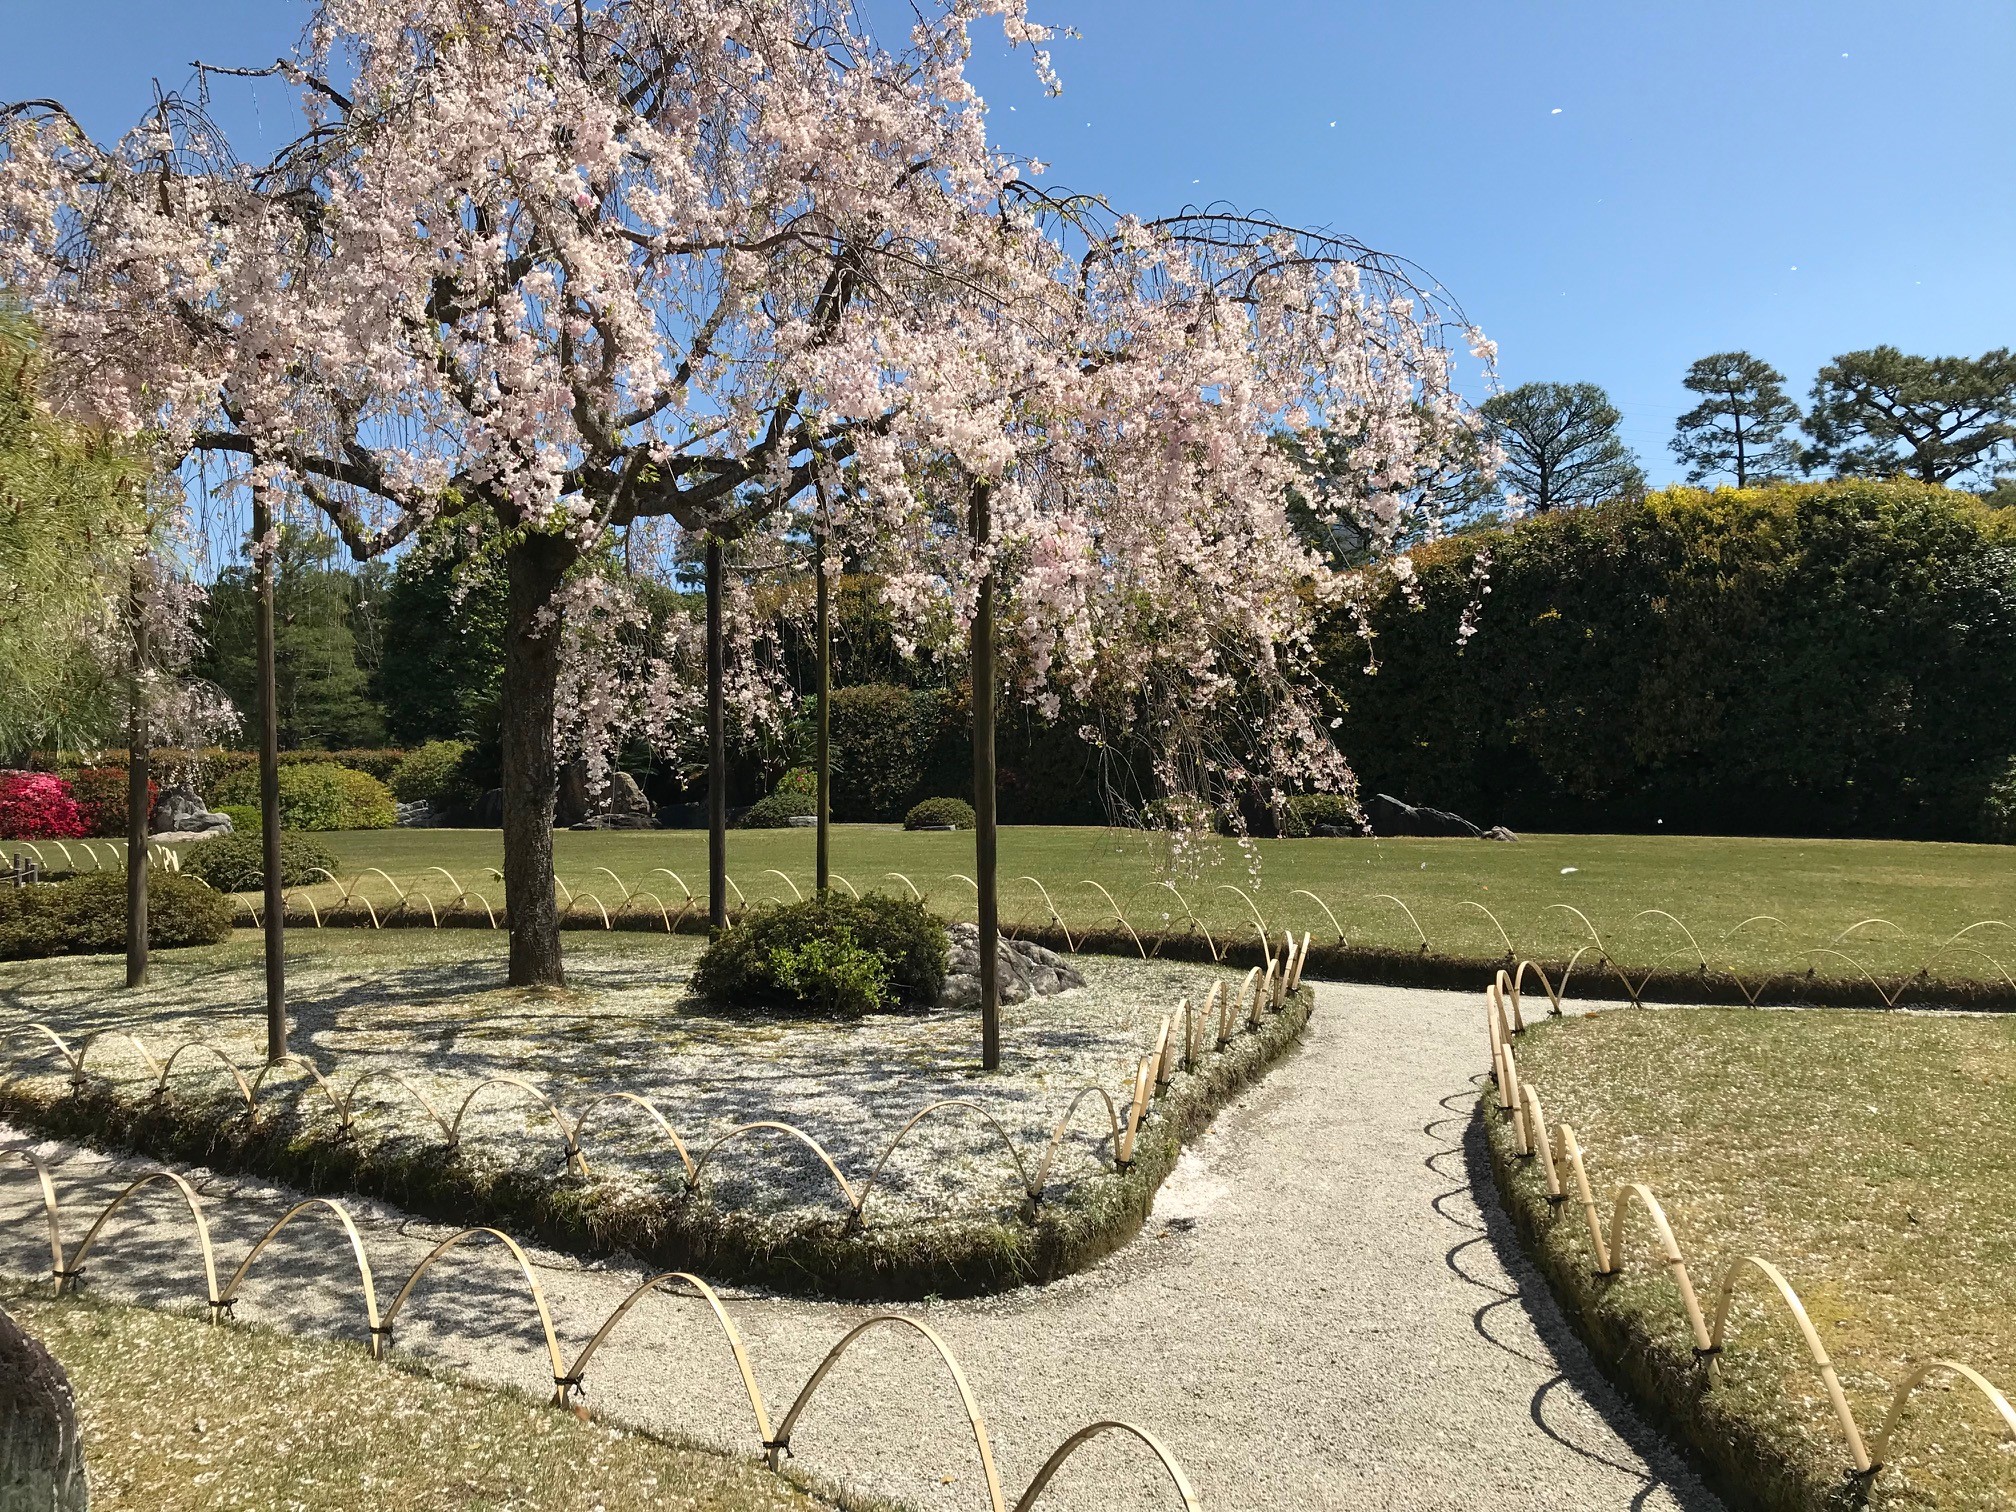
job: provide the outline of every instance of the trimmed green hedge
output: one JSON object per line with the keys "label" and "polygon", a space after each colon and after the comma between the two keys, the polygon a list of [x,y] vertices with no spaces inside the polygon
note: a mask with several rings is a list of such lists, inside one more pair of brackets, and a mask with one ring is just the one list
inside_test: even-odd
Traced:
{"label": "trimmed green hedge", "polygon": [[[181,858],[181,872],[223,893],[248,892],[264,887],[264,839],[256,824],[246,829],[197,843],[188,848]],[[282,886],[287,887],[309,886],[327,879],[321,873],[335,871],[335,859],[299,835],[282,832],[280,840]]]}
{"label": "trimmed green hedge", "polygon": [[[280,811],[284,828],[306,832],[387,828],[394,826],[396,812],[390,790],[379,780],[361,771],[326,762],[283,764],[278,771]],[[257,765],[228,773],[213,784],[209,801],[234,807],[259,804]]]}
{"label": "trimmed green hedge", "polygon": [[962,829],[971,829],[975,826],[976,816],[972,804],[960,798],[929,798],[913,806],[905,816],[904,827],[909,830],[950,826]]}
{"label": "trimmed green hedge", "polygon": [[846,1017],[905,1004],[927,1007],[935,1002],[948,968],[948,938],[943,924],[916,901],[872,893],[859,899],[837,895],[752,910],[710,943],[694,969],[693,989],[698,996],[728,1009],[765,1009]]}
{"label": "trimmed green hedge", "polygon": [[[126,944],[126,879],[123,871],[91,873],[61,881],[0,889],[0,959],[24,959],[124,951]],[[160,868],[149,874],[148,938],[150,946],[166,948],[214,944],[230,937],[234,911],[228,898],[197,881]]]}
{"label": "trimmed green hedge", "polygon": [[816,798],[782,791],[778,791],[752,805],[742,816],[739,822],[742,828],[788,828],[793,818],[815,817],[817,808]]}
{"label": "trimmed green hedge", "polygon": [[[1990,511],[1969,495],[1918,484],[1849,481],[1740,491],[1672,489],[1633,503],[1553,513],[1513,527],[1457,537],[1416,554],[1418,594],[1390,590],[1370,607],[1375,673],[1348,617],[1340,613],[1324,629],[1328,678],[1350,706],[1340,736],[1365,788],[1518,828],[1992,838],[2006,813],[2016,738],[2016,511]],[[1482,553],[1490,556],[1476,634],[1464,645],[1458,631]]]}

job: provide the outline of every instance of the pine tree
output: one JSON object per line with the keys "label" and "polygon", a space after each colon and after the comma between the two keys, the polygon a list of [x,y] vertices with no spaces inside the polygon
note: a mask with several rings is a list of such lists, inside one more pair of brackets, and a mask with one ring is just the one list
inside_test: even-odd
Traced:
{"label": "pine tree", "polygon": [[1797,465],[1797,452],[1786,431],[1800,420],[1800,409],[1783,391],[1784,374],[1746,351],[1733,351],[1707,356],[1693,363],[1682,383],[1688,390],[1703,396],[1701,403],[1678,418],[1671,448],[1680,461],[1687,464],[1689,482],[1701,483],[1718,474],[1732,475],[1738,488],[1788,473]]}

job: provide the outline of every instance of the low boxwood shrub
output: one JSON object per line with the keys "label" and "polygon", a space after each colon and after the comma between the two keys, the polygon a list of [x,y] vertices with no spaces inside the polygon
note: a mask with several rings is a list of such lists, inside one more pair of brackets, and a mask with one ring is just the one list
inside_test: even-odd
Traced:
{"label": "low boxwood shrub", "polygon": [[1282,832],[1285,836],[1298,838],[1316,836],[1321,825],[1356,831],[1358,827],[1357,819],[1348,800],[1335,794],[1297,794],[1289,797],[1282,823]]}
{"label": "low boxwood shrub", "polygon": [[[59,882],[0,889],[0,959],[27,959],[66,955],[116,952],[125,949],[126,884],[123,872],[96,872]],[[218,943],[230,937],[234,910],[228,898],[192,878],[158,868],[149,873],[149,945],[165,948]]]}
{"label": "low boxwood shrub", "polygon": [[829,893],[826,897],[753,910],[709,944],[696,967],[692,986],[697,995],[722,1007],[784,1010],[834,1015],[853,1015],[902,1005],[927,1007],[935,1002],[947,970],[948,941],[944,925],[919,903],[878,893],[857,899]]}
{"label": "low boxwood shrub", "polygon": [[975,825],[975,812],[972,805],[963,799],[947,797],[925,799],[911,808],[904,818],[904,829],[909,830],[948,826],[970,830]]}
{"label": "low boxwood shrub", "polygon": [[392,772],[389,783],[393,796],[401,803],[426,802],[439,812],[464,806],[478,797],[474,785],[464,773],[464,762],[470,748],[467,742],[456,740],[437,740],[428,742],[409,753]]}
{"label": "low boxwood shrub", "polygon": [[741,821],[743,828],[786,828],[793,817],[811,817],[816,815],[816,799],[810,796],[778,791],[761,800],[746,811]]}
{"label": "low boxwood shrub", "polygon": [[[182,853],[181,872],[198,880],[221,893],[257,891],[264,886],[263,834],[258,829],[255,825],[242,831],[195,843]],[[335,859],[301,836],[283,832],[280,839],[282,885],[287,887],[308,886],[326,879],[320,873],[334,870]]]}
{"label": "low boxwood shrub", "polygon": [[73,795],[69,784],[51,773],[12,771],[0,774],[0,838],[29,840],[85,838],[91,833],[91,825]]}
{"label": "low boxwood shrub", "polygon": [[259,833],[263,827],[263,816],[261,808],[256,804],[219,804],[215,811],[223,813],[233,821],[233,833]]}
{"label": "low boxwood shrub", "polygon": [[[392,827],[397,816],[390,790],[368,774],[327,761],[280,765],[278,776],[280,810],[284,829],[309,832]],[[211,802],[232,806],[257,805],[259,780],[256,766],[229,771],[213,784]]]}

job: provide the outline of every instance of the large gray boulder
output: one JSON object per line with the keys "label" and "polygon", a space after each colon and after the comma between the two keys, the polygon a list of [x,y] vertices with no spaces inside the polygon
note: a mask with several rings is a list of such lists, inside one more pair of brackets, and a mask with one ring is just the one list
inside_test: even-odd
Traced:
{"label": "large gray boulder", "polygon": [[[1038,944],[1002,937],[998,952],[1001,1002],[1011,1004],[1085,987],[1085,981],[1064,957]],[[948,926],[949,946],[948,972],[938,999],[938,1007],[949,1009],[975,1009],[979,1004],[978,925],[970,923],[956,923]]]}
{"label": "large gray boulder", "polygon": [[176,783],[158,790],[150,821],[150,831],[157,835],[173,834],[181,838],[219,833],[227,834],[233,831],[233,822],[228,815],[210,811],[195,787]]}
{"label": "large gray boulder", "polygon": [[1416,806],[1382,793],[1376,795],[1364,806],[1374,834],[1392,836],[1480,838],[1483,833],[1479,826],[1454,813],[1425,806]]}
{"label": "large gray boulder", "polygon": [[590,787],[586,763],[578,759],[568,763],[562,771],[556,808],[556,822],[560,827],[589,829],[642,828],[656,827],[651,805],[633,776],[621,770],[611,773],[600,792]]}

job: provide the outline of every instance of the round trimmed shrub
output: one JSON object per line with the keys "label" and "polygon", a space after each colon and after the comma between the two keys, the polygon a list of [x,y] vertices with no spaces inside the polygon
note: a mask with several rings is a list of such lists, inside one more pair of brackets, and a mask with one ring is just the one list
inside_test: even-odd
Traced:
{"label": "round trimmed shrub", "polygon": [[91,824],[73,796],[69,783],[49,773],[17,771],[0,773],[0,838],[29,840],[85,838],[91,834]]}
{"label": "round trimmed shrub", "polygon": [[340,766],[335,768],[337,785],[342,796],[339,829],[352,830],[391,828],[396,824],[396,808],[392,793],[385,783],[362,771]]}
{"label": "round trimmed shrub", "polygon": [[463,772],[463,762],[470,749],[468,743],[457,740],[438,740],[425,743],[408,754],[392,772],[389,785],[395,798],[402,803],[426,802],[439,811],[466,805],[476,797],[473,784]]}
{"label": "round trimmed shrub", "polygon": [[[66,955],[116,952],[125,949],[126,885],[123,872],[96,872],[63,881],[0,890],[0,959],[24,959]],[[195,880],[158,867],[149,873],[149,945],[164,948],[220,943],[231,936],[234,909],[228,898]]]}
{"label": "round trimmed shrub", "polygon": [[959,829],[972,829],[976,823],[974,807],[964,799],[945,797],[925,799],[911,808],[904,818],[904,829],[912,830],[950,826]]}
{"label": "round trimmed shrub", "polygon": [[903,1006],[928,1007],[935,1002],[947,970],[948,942],[944,924],[915,901],[875,893],[859,899],[829,893],[826,897],[754,910],[710,943],[696,967],[692,983],[695,994],[724,1008],[790,1011],[844,1017]]}
{"label": "round trimmed shrub", "polygon": [[779,790],[761,800],[746,811],[740,822],[743,828],[787,828],[794,817],[816,817],[816,801],[814,797]]}
{"label": "round trimmed shrub", "polygon": [[1295,839],[1316,836],[1320,825],[1356,831],[1359,823],[1348,801],[1341,796],[1330,794],[1298,794],[1289,797],[1282,825],[1282,835]]}
{"label": "round trimmed shrub", "polygon": [[215,811],[223,813],[233,821],[233,833],[246,834],[258,834],[263,828],[263,813],[258,805],[229,804],[217,806]]}
{"label": "round trimmed shrub", "polygon": [[[264,886],[263,835],[255,828],[195,843],[181,854],[181,874],[203,882],[220,893],[251,892]],[[283,833],[280,840],[282,885],[288,887],[307,886],[325,880],[320,872],[334,870],[335,859],[299,835]]]}
{"label": "round trimmed shrub", "polygon": [[816,801],[817,791],[817,775],[811,768],[793,767],[785,772],[778,780],[773,791],[778,794],[788,794],[802,796]]}

